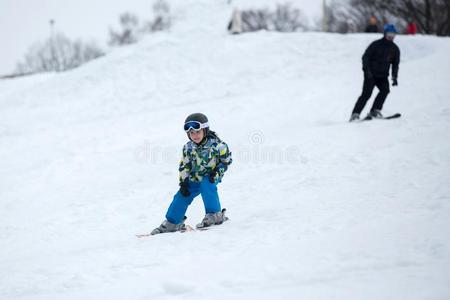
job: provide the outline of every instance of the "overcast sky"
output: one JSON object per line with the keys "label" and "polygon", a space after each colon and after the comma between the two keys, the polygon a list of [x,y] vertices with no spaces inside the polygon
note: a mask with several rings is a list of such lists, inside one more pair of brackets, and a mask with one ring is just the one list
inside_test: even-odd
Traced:
{"label": "overcast sky", "polygon": [[[62,32],[71,39],[80,38],[84,41],[96,40],[100,46],[106,45],[109,26],[118,27],[118,15],[123,12],[128,11],[148,19],[152,11],[153,0],[32,0],[0,0],[0,75],[14,72],[17,61],[21,61],[29,46],[34,42],[43,40],[49,36],[50,32],[49,20],[54,18],[56,30]],[[311,20],[319,14],[322,0],[294,0],[289,2],[299,5]],[[258,0],[253,3],[268,4],[269,0]],[[240,0],[235,0],[239,4]]]}

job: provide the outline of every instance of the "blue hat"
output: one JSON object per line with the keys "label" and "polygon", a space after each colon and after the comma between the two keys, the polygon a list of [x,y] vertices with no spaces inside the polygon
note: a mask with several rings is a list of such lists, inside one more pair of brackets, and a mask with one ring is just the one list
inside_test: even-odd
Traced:
{"label": "blue hat", "polygon": [[385,24],[384,27],[384,33],[392,32],[393,33],[398,33],[397,29],[396,29],[395,25],[391,24]]}

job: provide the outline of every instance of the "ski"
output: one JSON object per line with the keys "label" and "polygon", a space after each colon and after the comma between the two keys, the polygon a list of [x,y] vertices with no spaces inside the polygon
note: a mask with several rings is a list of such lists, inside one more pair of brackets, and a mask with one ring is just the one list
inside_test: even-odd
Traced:
{"label": "ski", "polygon": [[225,217],[223,222],[221,224],[213,225],[205,227],[197,227],[193,230],[196,231],[206,231],[214,227],[220,226],[221,225],[225,222],[229,220],[229,218],[227,217]]}
{"label": "ski", "polygon": [[149,233],[145,234],[136,234],[136,237],[139,238],[149,237],[152,235]]}
{"label": "ski", "polygon": [[399,113],[395,113],[397,114],[394,114],[390,116],[385,117],[382,119],[391,119],[400,118],[401,116],[401,114]]}
{"label": "ski", "polygon": [[185,232],[194,231],[195,231],[195,229],[189,225],[186,225],[184,230],[179,231],[183,233]]}
{"label": "ski", "polygon": [[[202,226],[202,223],[196,225],[195,228],[187,224],[184,224],[183,228],[177,231],[172,232],[170,233],[178,232],[183,233],[187,232],[204,231],[208,230],[213,227],[221,225],[225,222],[229,220],[229,218],[228,217],[224,215],[226,211],[225,207],[221,211],[223,215],[223,219],[222,223],[218,224],[214,224],[209,226]],[[152,236],[152,234],[150,233],[146,233],[144,234],[136,234],[137,239],[138,238],[143,238]]]}
{"label": "ski", "polygon": [[[187,224],[186,224],[182,230],[175,231],[172,233],[180,232],[178,233],[183,233],[187,232],[196,231],[193,227]],[[146,233],[144,234],[136,234],[136,237],[139,238],[143,238],[152,236],[151,233]]]}
{"label": "ski", "polygon": [[399,118],[401,117],[401,114],[399,113],[395,113],[395,114],[387,116],[380,118],[374,118],[368,115],[364,118],[359,121],[377,120],[378,119],[383,120],[387,120]]}
{"label": "ski", "polygon": [[[172,233],[177,233],[175,232],[184,233],[188,232],[205,231],[209,230],[212,228],[223,224],[222,222],[221,224],[208,226],[209,227],[197,227],[195,228],[189,225],[186,225],[184,229],[179,231],[171,232]],[[140,239],[150,237],[152,236],[151,233],[146,233],[144,234],[136,234],[136,237]],[[227,221],[230,219],[227,217],[226,216],[223,222]],[[159,235],[158,233],[157,235]]]}

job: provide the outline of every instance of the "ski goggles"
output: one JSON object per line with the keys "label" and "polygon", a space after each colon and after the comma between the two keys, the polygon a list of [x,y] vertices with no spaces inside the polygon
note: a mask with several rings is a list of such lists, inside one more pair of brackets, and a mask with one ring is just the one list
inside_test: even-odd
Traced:
{"label": "ski goggles", "polygon": [[204,123],[201,123],[197,121],[189,121],[184,124],[184,128],[185,132],[189,132],[190,130],[199,131],[204,128],[210,127],[209,126],[208,122]]}

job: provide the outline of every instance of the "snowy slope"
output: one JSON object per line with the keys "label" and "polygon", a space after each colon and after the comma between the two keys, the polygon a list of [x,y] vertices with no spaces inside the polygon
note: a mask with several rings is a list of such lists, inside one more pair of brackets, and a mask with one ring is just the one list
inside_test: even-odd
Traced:
{"label": "snowy slope", "polygon": [[[340,35],[316,33],[283,34],[263,32],[229,37],[223,28],[231,12],[225,1],[211,5],[207,0],[174,1],[176,25],[171,32],[153,35],[136,45],[118,49],[107,56],[71,72],[0,81],[0,299],[200,299],[206,297],[221,299],[444,299],[450,298],[450,185],[450,88],[448,84],[450,71],[450,38],[399,36],[396,41],[402,52],[398,87],[392,89],[385,106],[385,112],[403,112],[402,119],[351,124],[346,122],[362,86],[361,54],[376,35]],[[133,235],[149,231],[160,224],[177,186],[177,165],[186,134],[180,129],[187,114],[200,111],[208,115],[213,128],[231,147],[235,160],[219,189],[222,201],[232,221],[209,232],[163,235],[140,240]],[[188,222],[194,224],[204,216],[200,198],[188,209]]]}

